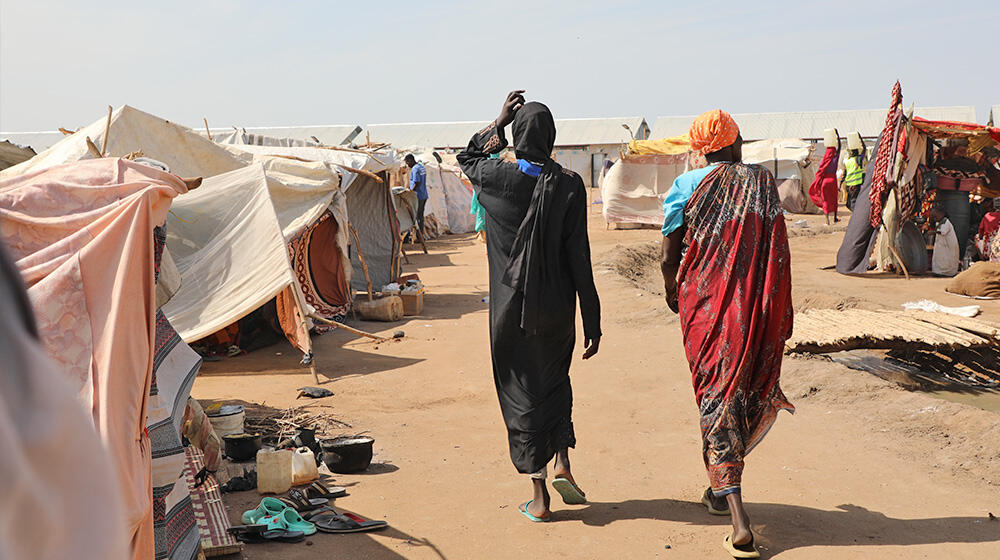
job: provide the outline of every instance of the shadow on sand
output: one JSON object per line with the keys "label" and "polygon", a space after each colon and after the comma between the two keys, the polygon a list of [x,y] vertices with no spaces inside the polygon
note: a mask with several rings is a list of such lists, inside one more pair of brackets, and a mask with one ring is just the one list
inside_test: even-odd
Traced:
{"label": "shadow on sand", "polygon": [[[922,519],[898,519],[852,504],[839,505],[836,510],[830,511],[795,505],[747,502],[747,507],[759,545],[771,555],[798,548],[814,546],[872,546],[1000,542],[1000,522],[990,520],[984,511],[983,517],[949,517]],[[729,527],[729,517],[710,516],[702,504],[671,499],[631,500],[615,503],[591,503],[585,507],[553,512],[553,522],[578,521],[590,526],[604,526],[616,521],[638,519],[649,519],[696,525],[719,525],[721,538]]]}

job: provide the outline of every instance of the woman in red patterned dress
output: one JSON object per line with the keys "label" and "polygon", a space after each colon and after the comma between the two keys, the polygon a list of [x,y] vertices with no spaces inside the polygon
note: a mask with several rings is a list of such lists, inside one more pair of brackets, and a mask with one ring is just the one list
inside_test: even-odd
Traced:
{"label": "woman in red patterned dress", "polygon": [[679,314],[686,353],[692,374],[696,400],[700,410],[704,460],[711,485],[701,499],[712,514],[731,515],[733,532],[725,537],[724,547],[737,558],[753,558],[758,556],[741,496],[741,480],[745,456],[758,444],[773,423],[779,410],[794,411],[778,385],[784,345],[792,330],[790,252],[778,193],[771,173],[761,166],[741,164],[741,138],[731,115],[717,110],[698,117],[690,131],[692,148],[702,151],[714,168],[697,184],[683,208],[683,224],[671,231],[664,230],[662,268],[668,306]]}

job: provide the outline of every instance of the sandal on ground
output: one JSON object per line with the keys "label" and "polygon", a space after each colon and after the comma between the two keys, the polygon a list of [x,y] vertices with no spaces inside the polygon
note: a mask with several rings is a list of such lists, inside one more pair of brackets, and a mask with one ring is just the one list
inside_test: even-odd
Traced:
{"label": "sandal on ground", "polygon": [[735,558],[740,559],[753,559],[760,558],[760,554],[755,547],[755,539],[751,531],[751,540],[747,543],[735,546],[732,542],[732,534],[727,534],[724,539],[723,546],[726,551]]}
{"label": "sandal on ground", "polygon": [[723,510],[715,509],[711,500],[712,494],[711,488],[707,488],[702,497],[701,503],[707,507],[708,511],[711,515],[724,516],[730,515],[730,510],[727,504],[727,508]]}
{"label": "sandal on ground", "polygon": [[564,503],[570,505],[578,505],[587,503],[586,495],[575,483],[564,477],[556,477],[552,483],[553,488],[559,493],[562,498]]}
{"label": "sandal on ground", "polygon": [[256,525],[262,517],[279,515],[287,506],[281,499],[270,497],[264,497],[256,508],[244,512],[241,519],[244,525]]}
{"label": "sandal on ground", "polygon": [[534,501],[532,500],[527,502],[520,505],[519,508],[520,513],[526,517],[533,522],[549,522],[551,518],[551,515],[547,515],[543,517],[537,517],[527,511],[527,507]]}
{"label": "sandal on ground", "polygon": [[346,489],[342,487],[328,487],[319,481],[317,481],[302,489],[303,495],[314,505],[324,505],[331,499],[347,495]]}
{"label": "sandal on ground", "polygon": [[293,489],[289,491],[288,496],[278,499],[285,504],[285,506],[290,507],[301,513],[309,512],[324,506],[327,500],[323,500],[316,503],[310,500],[298,489]]}
{"label": "sandal on ground", "polygon": [[255,536],[259,537],[266,529],[268,525],[262,524],[253,524],[249,525],[240,525],[232,526],[227,529],[227,532],[238,538],[241,536],[247,536],[251,537]]}
{"label": "sandal on ground", "polygon": [[317,530],[314,524],[304,519],[298,512],[291,508],[286,508],[281,515],[289,531],[301,531],[305,536],[309,536],[315,534]]}
{"label": "sandal on ground", "polygon": [[305,539],[305,534],[301,531],[291,531],[282,515],[276,516],[267,516],[260,519],[259,524],[262,529],[255,529],[248,531],[241,531],[236,533],[236,538],[242,542],[249,543],[259,543],[267,541],[298,542]]}
{"label": "sandal on ground", "polygon": [[319,531],[329,533],[351,533],[371,531],[381,529],[388,527],[387,521],[380,521],[368,520],[354,514],[345,512],[339,513],[331,509],[330,511],[317,514],[311,517],[310,520],[316,527]]}

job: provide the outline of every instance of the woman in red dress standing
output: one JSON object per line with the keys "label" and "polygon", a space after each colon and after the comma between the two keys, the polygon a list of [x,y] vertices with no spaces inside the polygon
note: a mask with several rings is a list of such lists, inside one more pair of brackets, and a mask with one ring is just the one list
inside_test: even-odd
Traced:
{"label": "woman in red dress standing", "polygon": [[815,178],[810,188],[809,193],[811,199],[815,205],[821,207],[826,217],[826,225],[832,224],[829,216],[833,215],[833,223],[840,222],[837,215],[838,209],[838,192],[837,169],[841,147],[839,135],[833,128],[837,141],[836,147],[831,145],[826,148],[823,158],[817,170]]}

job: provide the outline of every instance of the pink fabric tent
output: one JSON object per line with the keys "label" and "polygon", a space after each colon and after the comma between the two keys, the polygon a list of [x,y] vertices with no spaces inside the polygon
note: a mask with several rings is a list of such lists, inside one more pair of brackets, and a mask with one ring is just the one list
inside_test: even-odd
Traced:
{"label": "pink fabric tent", "polygon": [[80,403],[88,410],[116,469],[134,559],[154,557],[150,444],[145,425],[152,372],[155,325],[155,299],[153,229],[164,222],[172,199],[188,189],[177,176],[125,160],[106,158],[61,165],[0,181],[0,239],[7,245],[24,278],[37,320],[43,346],[69,380]]}

